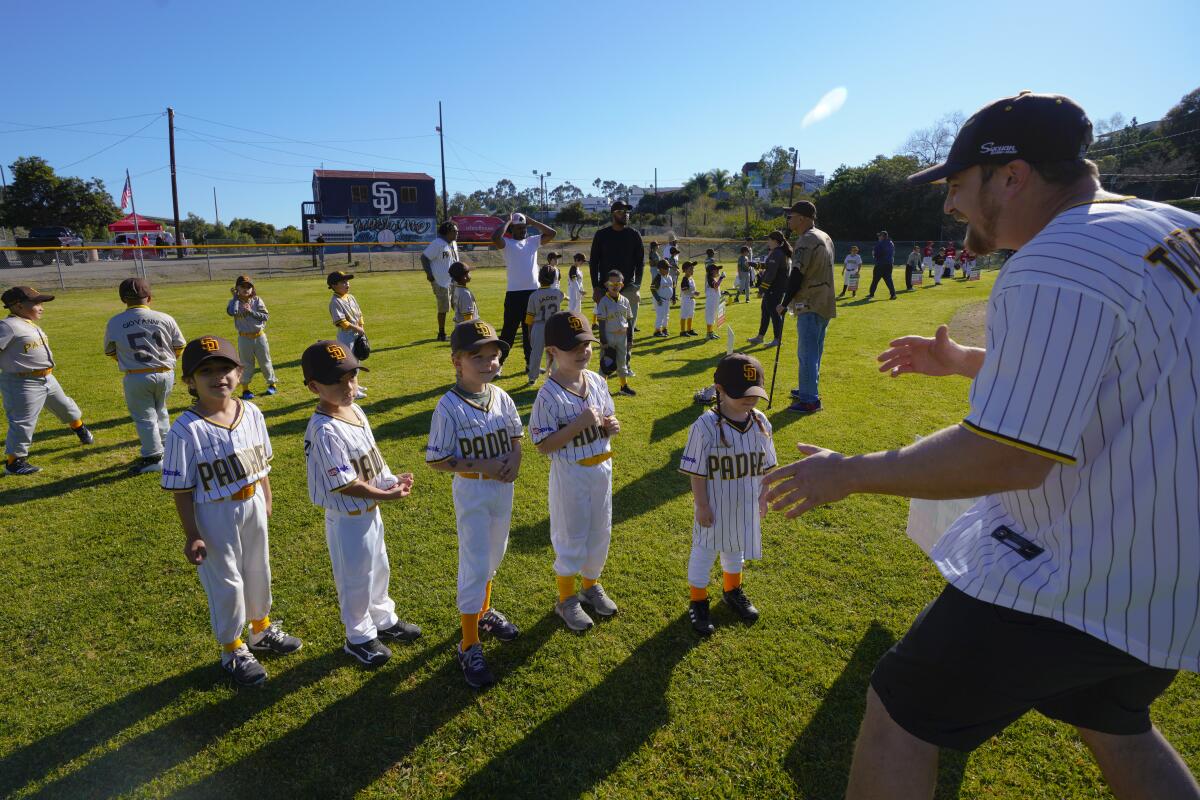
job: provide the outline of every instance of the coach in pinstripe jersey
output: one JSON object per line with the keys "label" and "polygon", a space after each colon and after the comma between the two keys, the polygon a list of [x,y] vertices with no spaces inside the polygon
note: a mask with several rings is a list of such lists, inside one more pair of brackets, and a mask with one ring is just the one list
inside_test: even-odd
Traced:
{"label": "coach in pinstripe jersey", "polygon": [[986,350],[959,346],[941,325],[933,338],[903,337],[880,356],[882,372],[971,377],[970,410],[963,422],[897,451],[852,457],[801,444],[805,459],[766,476],[760,503],[794,516],[857,491],[926,498],[983,497],[944,533],[931,554],[949,585],[875,668],[849,782],[848,797],[931,797],[939,746],[970,751],[1031,709],[1075,726],[1118,798],[1197,798],[1200,789],[1187,767],[1150,721],[1149,707],[1181,670],[1200,670],[1200,416],[1197,412],[1200,352],[1200,217],[1175,208],[1103,192],[1094,164],[1084,158],[1093,132],[1084,110],[1067,97],[1024,93],[988,104],[963,124],[946,162],[911,176],[911,182],[948,181],[945,211],[970,224],[965,246],[974,253],[1013,249],[989,297]]}

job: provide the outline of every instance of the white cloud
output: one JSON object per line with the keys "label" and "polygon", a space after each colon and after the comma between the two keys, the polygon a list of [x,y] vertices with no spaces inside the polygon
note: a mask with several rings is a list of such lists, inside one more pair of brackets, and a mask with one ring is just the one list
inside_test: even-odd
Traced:
{"label": "white cloud", "polygon": [[837,87],[824,95],[818,102],[804,117],[801,124],[801,128],[806,128],[829,117],[841,109],[847,99],[848,93],[846,87]]}

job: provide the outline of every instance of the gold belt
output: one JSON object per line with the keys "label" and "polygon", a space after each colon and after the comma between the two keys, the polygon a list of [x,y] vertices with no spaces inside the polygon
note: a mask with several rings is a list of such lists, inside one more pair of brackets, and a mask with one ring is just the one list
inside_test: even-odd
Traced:
{"label": "gold belt", "polygon": [[481,473],[471,472],[459,472],[455,474],[463,478],[477,480],[496,480],[488,476]]}
{"label": "gold belt", "polygon": [[51,374],[53,368],[46,368],[46,369],[14,373],[17,377],[28,378],[44,377]]}
{"label": "gold belt", "polygon": [[357,516],[361,515],[365,513],[370,513],[374,511],[378,508],[378,504],[374,504],[365,510],[353,510],[346,513],[350,516]]}
{"label": "gold belt", "polygon": [[582,466],[595,466],[605,462],[612,457],[612,452],[608,451],[594,456],[578,460],[577,463]]}
{"label": "gold belt", "polygon": [[144,368],[128,370],[124,373],[128,375],[172,372],[174,367],[160,367],[158,368]]}
{"label": "gold belt", "polygon": [[239,337],[250,338],[255,338],[259,337],[263,335],[263,331],[259,331],[255,332],[239,332]]}
{"label": "gold belt", "polygon": [[226,500],[246,500],[252,498],[256,493],[256,489],[257,481],[249,484],[247,486],[227,498],[220,498],[214,502],[222,502]]}

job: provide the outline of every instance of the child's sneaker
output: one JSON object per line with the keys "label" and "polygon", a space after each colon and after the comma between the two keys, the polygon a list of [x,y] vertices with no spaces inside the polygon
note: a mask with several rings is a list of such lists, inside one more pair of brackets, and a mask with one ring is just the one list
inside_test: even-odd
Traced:
{"label": "child's sneaker", "polygon": [[578,632],[586,631],[594,625],[593,621],[582,608],[579,595],[577,594],[555,604],[555,611],[562,619],[570,630]]}
{"label": "child's sneaker", "polygon": [[519,629],[502,614],[493,608],[490,608],[479,617],[478,628],[481,632],[488,633],[503,642],[513,641],[519,634]]}
{"label": "child's sneaker", "polygon": [[398,620],[395,625],[388,628],[377,631],[378,637],[396,641],[400,641],[409,642],[414,641],[420,637],[422,632],[420,627],[414,624],[406,622],[402,620]]}
{"label": "child's sneaker", "polygon": [[360,644],[354,644],[345,640],[343,650],[354,657],[361,663],[370,667],[380,666],[388,661],[391,656],[391,651],[376,638]]}
{"label": "child's sneaker", "polygon": [[245,389],[240,396],[242,400],[251,400],[255,399],[254,393],[248,389]]}
{"label": "child's sneaker", "polygon": [[706,337],[710,340],[718,340],[719,336],[715,333],[708,333]]}
{"label": "child's sneaker", "polygon": [[627,385],[621,387],[618,391],[618,393],[623,395],[630,396],[636,396],[636,391]]}
{"label": "child's sneaker", "polygon": [[302,641],[298,638],[283,632],[278,622],[272,622],[267,628],[249,637],[249,649],[258,652],[267,652],[279,655],[286,655],[299,651],[302,647]]}
{"label": "child's sneaker", "polygon": [[711,635],[716,631],[710,616],[710,603],[707,599],[696,601],[690,601],[688,613],[692,628],[698,635],[706,637]]}
{"label": "child's sneaker", "polygon": [[278,391],[275,384],[269,384],[264,394],[270,396],[276,395]]}
{"label": "child's sneaker", "polygon": [[86,425],[82,425],[74,431],[82,445],[90,445],[94,443],[94,436]]}
{"label": "child's sneaker", "polygon": [[25,457],[18,457],[10,461],[5,464],[5,473],[13,475],[30,475],[39,472],[41,468],[31,464]]}
{"label": "child's sneaker", "polygon": [[601,585],[597,583],[578,593],[580,601],[592,607],[597,614],[607,617],[616,613],[618,609],[617,605],[611,600]]}
{"label": "child's sneaker", "polygon": [[456,655],[463,672],[466,683],[472,688],[478,689],[495,684],[495,678],[488,668],[483,656],[482,646],[478,643],[474,644],[465,651],[461,651],[461,643],[456,646]]}
{"label": "child's sneaker", "polygon": [[267,678],[266,671],[246,646],[242,645],[236,650],[222,654],[221,667],[233,680],[239,686],[249,687],[261,685]]}
{"label": "child's sneaker", "polygon": [[759,617],[759,612],[753,605],[740,586],[730,591],[723,592],[724,600],[727,606],[739,617],[744,621],[749,622],[755,622]]}

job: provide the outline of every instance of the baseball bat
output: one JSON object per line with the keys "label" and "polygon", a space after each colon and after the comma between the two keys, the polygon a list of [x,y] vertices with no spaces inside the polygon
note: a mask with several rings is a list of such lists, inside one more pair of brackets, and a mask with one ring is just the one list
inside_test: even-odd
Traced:
{"label": "baseball bat", "polygon": [[[783,331],[786,325],[781,325],[779,341],[775,348],[775,356],[770,389],[769,393],[767,410],[771,409],[773,401],[773,395],[779,361],[780,350],[782,349],[783,335]],[[785,322],[786,324],[786,308],[785,310]]]}

